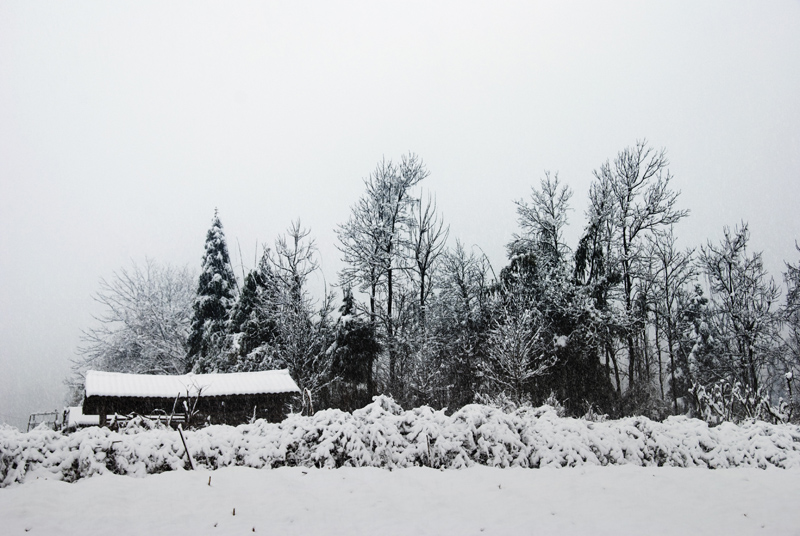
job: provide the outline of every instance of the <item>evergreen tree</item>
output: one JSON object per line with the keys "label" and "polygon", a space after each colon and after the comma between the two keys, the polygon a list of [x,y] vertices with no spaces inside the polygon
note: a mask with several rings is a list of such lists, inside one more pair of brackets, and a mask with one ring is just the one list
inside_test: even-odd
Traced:
{"label": "evergreen tree", "polygon": [[[607,316],[597,305],[606,292],[594,280],[603,272],[601,235],[596,235],[588,252],[590,238],[583,240],[579,248],[581,267],[570,266],[569,250],[561,238],[561,230],[566,225],[571,191],[548,173],[538,189],[533,188],[530,203],[518,202],[517,207],[522,234],[516,235],[508,247],[510,264],[501,271],[499,284],[495,293],[498,305],[495,311],[495,324],[488,341],[489,366],[485,377],[498,386],[496,365],[500,364],[508,382],[504,392],[517,402],[524,400],[540,403],[553,393],[574,414],[585,413],[587,405],[609,411],[612,388],[598,354],[605,340],[604,331],[608,326]],[[586,278],[593,284],[586,286],[575,280]],[[587,260],[592,264],[587,271]]]}
{"label": "evergreen tree", "polygon": [[678,308],[682,317],[676,328],[680,337],[675,362],[670,367],[670,390],[675,405],[678,405],[677,401],[682,399],[685,403],[691,399],[691,390],[693,385],[710,386],[725,377],[719,373],[722,369],[714,352],[711,313],[709,309],[709,300],[705,296],[700,284],[695,283],[693,290],[680,290],[678,294]]}
{"label": "evergreen tree", "polygon": [[623,279],[613,252],[614,230],[611,219],[614,210],[609,181],[596,181],[590,187],[589,198],[590,202],[587,214],[589,222],[575,252],[574,259],[574,280],[581,289],[582,294],[591,296],[594,313],[592,317],[595,321],[594,331],[596,335],[592,345],[598,357],[604,358],[605,376],[615,380],[615,396],[619,399],[622,393],[620,367],[614,345],[623,332],[622,320],[613,306],[613,294]]}
{"label": "evergreen tree", "polygon": [[193,314],[189,344],[188,361],[192,370],[199,373],[219,370],[220,366],[219,360],[225,337],[231,309],[236,299],[236,282],[231,265],[223,227],[215,209],[212,225],[207,233],[201,273],[199,278],[197,296],[193,305]]}
{"label": "evergreen tree", "polygon": [[373,364],[381,349],[373,325],[361,318],[356,309],[354,298],[350,289],[345,289],[343,304],[340,310],[341,315],[336,325],[336,339],[329,351],[332,355],[332,374],[338,379],[332,390],[332,404],[347,411],[360,408],[370,402],[375,390],[373,375]]}
{"label": "evergreen tree", "polygon": [[231,345],[233,353],[232,357],[236,362],[230,365],[240,369],[242,358],[247,358],[253,351],[274,340],[277,333],[276,317],[277,295],[275,276],[270,266],[268,248],[264,253],[258,267],[250,272],[246,277],[239,298],[231,311],[230,330],[232,337]]}
{"label": "evergreen tree", "polygon": [[[517,387],[505,392],[513,399],[528,399],[537,405],[553,393],[572,414],[581,415],[587,410],[587,406],[604,411],[610,411],[612,387],[605,368],[598,358],[598,349],[602,347],[608,320],[604,314],[596,309],[591,289],[577,284],[572,280],[570,267],[563,264],[552,265],[552,259],[547,255],[528,254],[515,256],[509,265],[501,271],[496,297],[499,302],[495,315],[497,324],[488,342],[490,357],[507,353],[507,349],[526,349],[527,360],[519,361],[521,355],[512,354],[508,356],[518,372],[530,373],[528,380],[519,384],[527,396],[520,397]],[[533,334],[536,343],[528,348],[520,343],[527,342]]]}

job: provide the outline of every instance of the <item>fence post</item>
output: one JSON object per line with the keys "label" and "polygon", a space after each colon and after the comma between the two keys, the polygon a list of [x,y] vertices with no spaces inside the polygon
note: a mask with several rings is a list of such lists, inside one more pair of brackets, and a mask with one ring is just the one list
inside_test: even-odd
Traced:
{"label": "fence post", "polygon": [[195,466],[192,458],[187,446],[183,433],[182,424],[178,424],[178,431],[184,447],[186,455],[190,463],[191,470],[195,470]]}

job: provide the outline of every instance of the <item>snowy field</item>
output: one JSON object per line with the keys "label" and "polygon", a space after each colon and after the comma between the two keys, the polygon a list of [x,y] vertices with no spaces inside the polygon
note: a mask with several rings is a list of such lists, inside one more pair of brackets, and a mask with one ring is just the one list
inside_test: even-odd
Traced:
{"label": "snowy field", "polygon": [[450,415],[426,407],[405,411],[387,397],[377,397],[373,403],[352,413],[325,409],[310,417],[292,415],[280,423],[257,422],[236,427],[211,426],[185,432],[186,445],[199,470],[190,471],[180,435],[174,430],[141,422],[116,430],[93,427],[69,433],[41,428],[27,433],[0,426],[0,534],[237,534],[457,534],[677,534],[800,534],[800,426],[752,422],[711,427],[696,418],[672,417],[660,423],[641,417],[596,421],[561,417],[549,406],[506,412],[487,406],[469,405]]}
{"label": "snowy field", "polygon": [[536,534],[691,535],[800,534],[800,469],[720,469],[626,466],[594,466],[554,469],[495,468],[476,466],[461,470],[352,468],[326,469],[287,467],[272,470],[232,467],[216,470],[174,471],[138,478],[108,474],[71,483],[35,477],[0,490],[1,534],[84,535],[168,534],[172,535],[277,534],[407,535],[418,534],[490,535]]}

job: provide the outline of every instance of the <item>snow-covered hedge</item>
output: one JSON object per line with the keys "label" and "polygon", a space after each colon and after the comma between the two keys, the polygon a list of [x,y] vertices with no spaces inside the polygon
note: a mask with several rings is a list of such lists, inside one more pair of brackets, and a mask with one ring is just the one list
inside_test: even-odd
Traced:
{"label": "snow-covered hedge", "polygon": [[[676,416],[659,423],[642,417],[600,422],[559,417],[551,407],[520,409],[510,414],[486,405],[468,405],[450,416],[426,407],[405,411],[387,397],[380,396],[369,405],[351,414],[336,410],[324,410],[311,417],[292,415],[279,425],[261,421],[236,427],[212,426],[184,433],[194,463],[213,468],[236,465],[263,468],[291,465],[318,467],[363,466],[398,468],[421,465],[443,468],[460,468],[478,464],[500,467],[550,467],[621,464],[721,468],[741,466],[756,467],[800,467],[800,427],[756,422],[739,425],[727,423],[711,428],[703,421]],[[39,475],[70,481],[106,472],[139,476],[186,467],[186,459],[178,431],[135,423],[121,431],[93,427],[70,433],[39,429],[25,434],[9,427],[0,428],[0,488]]]}

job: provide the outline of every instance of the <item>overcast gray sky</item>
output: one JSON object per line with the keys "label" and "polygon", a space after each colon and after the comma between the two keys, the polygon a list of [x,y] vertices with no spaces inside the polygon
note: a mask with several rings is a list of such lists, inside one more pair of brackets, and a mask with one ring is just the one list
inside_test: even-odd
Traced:
{"label": "overcast gray sky", "polygon": [[362,180],[382,157],[397,159],[409,150],[420,154],[431,172],[423,187],[433,193],[455,239],[484,248],[497,269],[504,263],[504,245],[516,229],[513,200],[525,197],[546,170],[556,171],[574,190],[572,224],[567,237],[574,245],[581,230],[592,171],[640,138],[667,149],[681,206],[692,213],[676,230],[684,246],[721,238],[722,226],[750,222],[752,249],[763,250],[768,267],[779,280],[784,261],[800,261],[793,242],[800,237],[800,7],[798,1],[748,2],[282,2],[0,2],[0,420],[22,427],[33,410],[61,408],[65,392],[62,383],[83,329],[92,325],[99,279],[146,257],[199,270],[205,235],[217,206],[235,257],[238,242],[249,267],[260,242],[270,242],[299,216],[319,242],[324,277],[333,283],[340,265],[333,232],[362,192]]}

